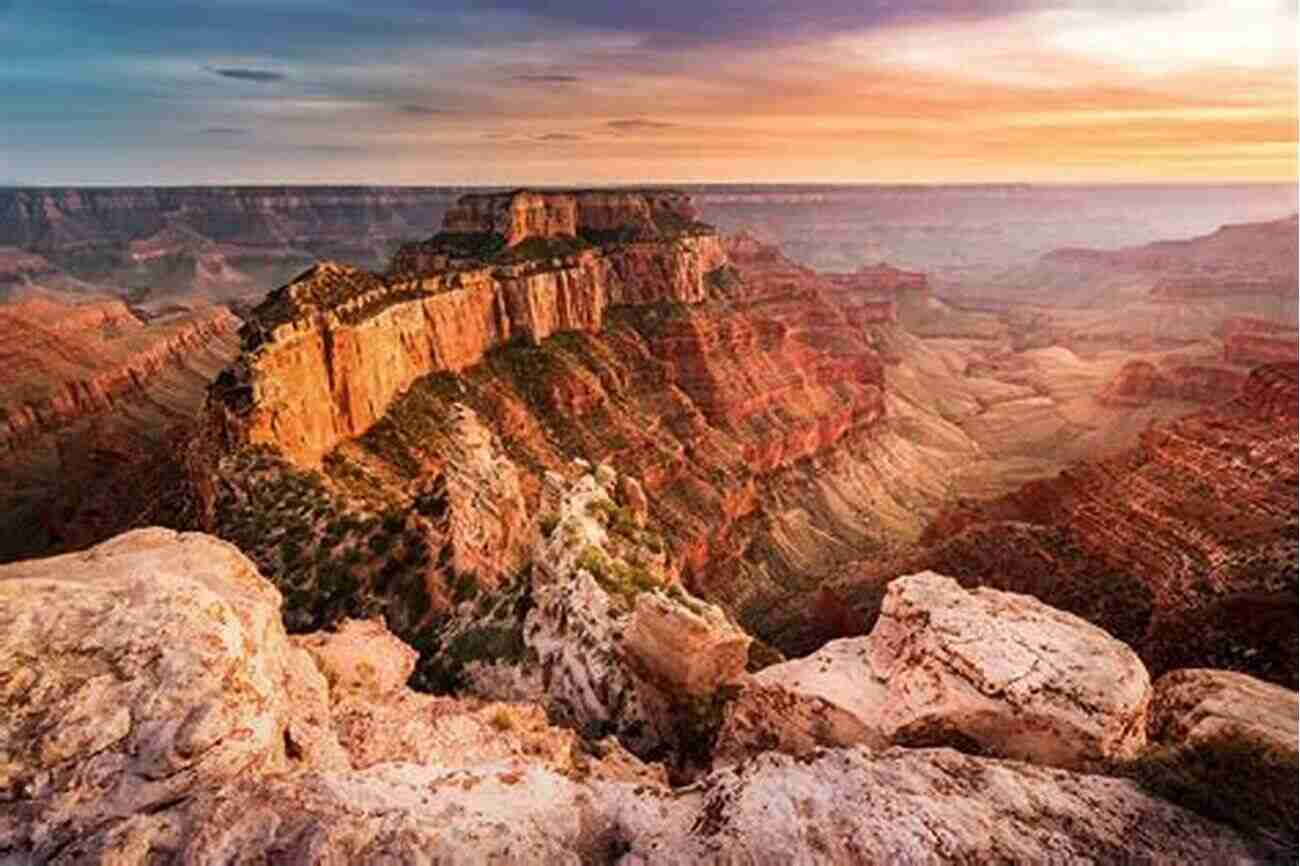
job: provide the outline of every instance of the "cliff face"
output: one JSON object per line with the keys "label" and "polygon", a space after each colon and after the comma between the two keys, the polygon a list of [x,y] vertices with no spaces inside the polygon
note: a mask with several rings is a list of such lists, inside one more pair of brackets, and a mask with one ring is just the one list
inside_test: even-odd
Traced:
{"label": "cliff face", "polygon": [[107,188],[34,188],[0,189],[0,244],[51,250],[67,244],[111,244],[146,238],[172,225],[182,224],[217,242],[265,245],[270,241],[315,244],[357,235],[359,226],[402,228],[398,236],[417,237],[426,226],[436,224],[457,194],[455,190],[366,187],[155,187]]}
{"label": "cliff face", "polygon": [[[640,762],[598,729],[553,726],[541,701],[510,703],[412,693],[406,686],[416,655],[374,621],[342,623],[338,629],[290,638],[281,624],[281,594],[235,548],[211,537],[154,529],[124,534],[87,552],[0,567],[0,655],[15,673],[0,680],[0,777],[7,791],[0,844],[11,862],[192,864],[213,862],[486,863],[838,864],[875,861],[901,851],[918,863],[1039,862],[1047,850],[1064,861],[1249,863],[1294,860],[1289,834],[1250,814],[1229,829],[1220,797],[1171,796],[1127,779],[1035,765],[1116,737],[1141,743],[1147,676],[1105,635],[1027,599],[961,592],[942,578],[901,580],[890,610],[908,618],[911,635],[881,633],[868,662],[887,677],[890,700],[871,708],[905,745],[894,749],[799,747],[825,742],[827,711],[846,713],[827,700],[766,685],[780,709],[815,706],[811,728],[783,742],[767,736],[772,713],[750,710],[762,756],[712,770],[714,720],[684,704],[666,721],[696,746],[705,765],[697,785],[669,787],[662,765]],[[588,706],[632,694],[644,710],[657,690],[633,669],[639,649],[652,649],[655,663],[704,661],[707,681],[735,677],[744,639],[724,619],[683,594],[646,591],[632,613],[610,610],[592,572],[566,560],[538,586],[539,604],[525,615],[538,643],[558,636],[568,659],[540,646],[550,697],[577,695]],[[1213,758],[1215,792],[1244,782],[1294,827],[1295,698],[1247,679],[1197,670],[1159,693],[1161,744],[1197,746]],[[878,688],[859,652],[807,672],[803,688],[868,705]],[[1119,777],[1141,767],[1127,761],[1103,770]],[[612,681],[571,678],[570,672],[610,673]],[[610,645],[579,643],[596,627]],[[701,646],[700,634],[722,633],[723,642]],[[969,750],[918,747],[939,741]]]}
{"label": "cliff face", "polygon": [[[696,228],[676,237],[624,242],[538,259],[503,258],[424,273],[407,266],[380,277],[332,265],[319,267],[268,298],[249,320],[244,355],[213,387],[208,416],[226,455],[250,445],[272,445],[291,464],[272,471],[268,463],[251,474],[324,472],[337,515],[366,511],[405,515],[400,552],[374,562],[390,576],[371,580],[368,567],[347,566],[385,607],[391,626],[417,642],[431,609],[444,611],[469,579],[486,589],[508,585],[528,559],[515,543],[538,512],[545,470],[568,474],[575,459],[606,462],[644,486],[649,525],[665,538],[668,573],[756,622],[799,576],[875,550],[882,535],[872,507],[888,480],[873,438],[885,410],[882,363],[858,328],[826,296],[828,285],[766,245],[721,242],[715,234]],[[208,526],[240,543],[273,575],[295,576],[274,542],[249,531],[254,520],[274,525],[288,503],[263,502],[248,491],[270,486],[248,478],[248,461],[218,457]],[[336,530],[315,520],[301,532],[356,536],[342,517]],[[488,477],[507,478],[514,493],[484,493]],[[435,238],[419,250],[440,255],[446,241]],[[319,623],[332,602],[308,614],[307,622]]]}
{"label": "cliff face", "polygon": [[497,194],[473,194],[464,196],[448,211],[444,221],[444,231],[458,233],[484,233],[501,235],[510,247],[530,238],[574,238],[583,233],[618,232],[632,237],[653,238],[696,221],[699,216],[687,195],[669,191],[607,191],[590,190],[571,192],[541,192],[519,191]]}
{"label": "cliff face", "polygon": [[1136,407],[1147,405],[1156,399],[1170,399],[1214,405],[1231,399],[1246,381],[1246,374],[1230,368],[1187,364],[1161,369],[1151,362],[1136,360],[1125,364],[1113,380],[1097,393],[1097,400],[1104,405]]}
{"label": "cliff face", "polygon": [[141,321],[119,301],[104,299],[71,304],[52,296],[35,296],[0,307],[0,368],[0,452],[13,450],[30,438],[114,407],[129,395],[142,392],[149,381],[170,364],[182,363],[185,355],[210,348],[233,347],[238,321],[226,308],[216,307],[178,314],[148,323]]}
{"label": "cliff face", "polygon": [[311,467],[341,441],[362,434],[385,414],[394,398],[420,377],[437,372],[458,372],[481,361],[487,352],[518,338],[535,344],[560,331],[599,331],[604,327],[606,310],[611,306],[663,302],[694,304],[705,298],[706,276],[727,260],[715,233],[699,233],[657,241],[632,243],[610,249],[588,249],[572,255],[386,279],[335,264],[318,265],[272,295],[254,311],[245,333],[245,355],[215,385],[212,413],[230,443],[274,444],[295,461]]}
{"label": "cliff face", "polygon": [[58,278],[71,286],[81,281],[81,291],[131,291],[137,300],[179,295],[218,301],[259,299],[269,287],[278,285],[319,258],[338,258],[369,267],[382,267],[398,243],[418,238],[439,221],[458,193],[450,189],[362,187],[224,187],[136,188],[54,188],[0,189],[0,243],[45,256],[57,270]]}
{"label": "cliff face", "polygon": [[26,292],[21,299],[0,306],[0,561],[97,541],[147,515],[155,521],[180,518],[181,511],[162,489],[179,484],[182,475],[176,463],[188,436],[170,437],[170,430],[191,420],[202,406],[209,381],[238,354],[238,321],[225,307],[204,307],[145,317],[115,299]]}
{"label": "cliff face", "polygon": [[1152,293],[1155,297],[1173,300],[1256,294],[1292,294],[1295,290],[1297,275],[1297,215],[1274,221],[1224,226],[1209,235],[1183,240],[1162,241],[1142,246],[1115,250],[1063,249],[1044,256],[1044,262],[1055,265],[1148,273],[1157,277]]}

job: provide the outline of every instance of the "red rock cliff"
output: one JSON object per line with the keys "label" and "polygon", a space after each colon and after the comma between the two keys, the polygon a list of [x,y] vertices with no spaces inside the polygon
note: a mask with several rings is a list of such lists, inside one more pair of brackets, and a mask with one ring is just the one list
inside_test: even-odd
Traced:
{"label": "red rock cliff", "polygon": [[697,213],[686,194],[665,191],[611,191],[539,192],[521,190],[508,193],[465,195],[445,216],[444,231],[459,233],[483,233],[501,235],[510,247],[530,238],[575,238],[582,232],[626,232],[636,237],[656,237],[696,221]]}
{"label": "red rock cliff", "polygon": [[180,362],[187,353],[209,349],[229,357],[238,321],[224,306],[175,313],[149,322],[141,321],[116,299],[81,299],[74,303],[52,296],[37,295],[0,307],[0,452],[11,450],[33,436],[113,407],[125,395],[142,391],[146,383],[168,365]]}
{"label": "red rock cliff", "polygon": [[[694,304],[706,297],[706,275],[725,264],[726,257],[716,233],[696,227],[689,232],[610,247],[593,247],[564,256],[517,260],[429,273],[409,272],[387,278],[332,263],[318,265],[268,297],[245,330],[245,353],[214,385],[209,414],[228,443],[275,444],[300,465],[313,466],[339,442],[360,435],[382,417],[394,399],[420,377],[439,371],[459,371],[478,363],[486,352],[519,337],[535,343],[559,331],[600,331],[609,306],[667,301]],[[467,196],[447,220],[447,230],[463,231],[471,219],[492,217],[487,228],[517,237],[553,236],[581,223],[575,214],[591,212],[602,225],[613,225],[625,198],[629,212],[652,214],[671,205],[640,194],[515,194],[508,196]]]}

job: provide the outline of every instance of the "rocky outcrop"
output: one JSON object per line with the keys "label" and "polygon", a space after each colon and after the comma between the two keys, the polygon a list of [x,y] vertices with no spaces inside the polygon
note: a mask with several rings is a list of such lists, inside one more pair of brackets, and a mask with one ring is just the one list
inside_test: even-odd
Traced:
{"label": "rocky outcrop", "polygon": [[233,546],[206,537],[151,530],[121,536],[88,552],[0,567],[0,657],[8,674],[2,683],[0,779],[10,801],[0,820],[0,850],[27,850],[42,860],[53,857],[90,828],[167,808],[200,786],[217,786],[243,775],[287,769],[285,731],[296,711],[284,691],[292,656],[279,619],[278,594]]}
{"label": "rocky outcrop", "polygon": [[1034,861],[1043,855],[1136,862],[1253,862],[1277,851],[1145,793],[1133,782],[967,756],[945,749],[816,751],[798,758],[773,753],[706,776],[687,788],[669,789],[658,774],[609,743],[584,742],[571,731],[548,726],[537,706],[489,704],[412,694],[400,684],[412,655],[374,622],[344,622],[336,632],[289,640],[279,623],[278,594],[232,546],[204,536],[146,529],[119,537],[88,552],[0,567],[0,657],[9,676],[0,679],[0,761],[0,851],[17,862],[151,864],[264,861],[588,863],[717,862],[835,864],[860,860],[969,863]]}
{"label": "rocky outcrop", "polygon": [[1288,363],[1295,364],[1300,356],[1300,346],[1295,337],[1275,336],[1247,333],[1237,333],[1226,337],[1224,341],[1224,360],[1228,363],[1253,366],[1254,365],[1276,363]]}
{"label": "rocky outcrop", "polygon": [[1162,370],[1148,361],[1135,360],[1126,363],[1111,382],[1098,392],[1097,400],[1104,405],[1114,407],[1142,407],[1157,399],[1169,399],[1213,405],[1222,403],[1232,398],[1246,381],[1246,374],[1229,368],[1200,365],[1181,365]]}
{"label": "rocky outcrop", "polygon": [[1132,773],[1151,789],[1235,825],[1271,834],[1286,844],[1294,843],[1299,826],[1296,778],[1300,768],[1297,758],[1297,720],[1300,716],[1297,693],[1233,672],[1204,669],[1183,669],[1166,674],[1155,683],[1149,726],[1153,749],[1138,762]]}
{"label": "rocky outcrop", "polygon": [[342,265],[320,264],[276,292],[254,311],[244,339],[244,355],[214,386],[211,420],[229,446],[271,443],[303,466],[315,466],[332,447],[369,429],[416,379],[439,371],[458,372],[481,362],[488,351],[519,339],[536,343],[560,331],[600,331],[610,306],[661,302],[696,303],[705,297],[705,276],[726,262],[716,233],[701,231],[607,250],[593,249],[565,256],[415,275],[405,272],[388,280]]}
{"label": "rocky outcrop", "polygon": [[430,663],[458,686],[484,698],[539,700],[556,720],[598,736],[614,734],[639,755],[679,756],[690,744],[677,716],[712,698],[744,673],[750,638],[713,605],[701,601],[670,581],[659,536],[638,526],[628,502],[621,502],[617,474],[603,465],[569,485],[552,473],[543,502],[544,526],[528,583],[502,594],[486,618],[472,602],[462,605],[444,631]]}
{"label": "rocky outcrop", "polygon": [[[1167,673],[1155,683],[1149,726],[1152,742],[1173,747],[1199,746],[1254,749],[1262,753],[1272,753],[1283,762],[1296,763],[1298,744],[1297,728],[1300,711],[1297,693],[1242,674],[1211,669],[1184,669]],[[1296,786],[1288,785],[1289,792],[1294,798]]]}
{"label": "rocky outcrop", "polygon": [[868,745],[947,745],[1054,766],[1087,767],[1134,757],[1143,747],[1150,683],[1144,666],[1129,649],[1092,625],[1028,597],[981,588],[968,593],[949,578],[926,572],[892,581],[870,636],[833,641],[813,655],[762,669],[755,678],[764,685],[824,700],[861,721]]}
{"label": "rocky outcrop", "polygon": [[103,291],[129,285],[151,298],[169,295],[225,301],[238,297],[256,302],[269,286],[279,285],[317,259],[339,258],[367,267],[383,267],[394,244],[424,235],[430,226],[436,226],[461,191],[447,188],[322,187],[177,187],[0,189],[0,245],[12,245],[44,256],[60,269],[59,285],[42,282],[48,288],[91,284]]}
{"label": "rocky outcrop", "polygon": [[[1238,670],[1294,689],[1296,681],[1296,530],[1297,368],[1292,364],[1255,367],[1234,397],[1216,407],[1145,429],[1137,446],[1106,460],[1081,461],[1053,478],[1036,481],[1007,496],[971,506],[958,520],[944,522],[928,537],[926,549],[888,567],[896,572],[927,568],[953,575],[967,585],[988,584],[1034,594],[1053,605],[1079,614],[1132,644],[1154,675],[1190,665]],[[867,609],[878,605],[884,582],[875,575],[840,588]]]}
{"label": "rocky outcrop", "polygon": [[212,351],[232,357],[239,321],[224,307],[201,308],[144,321],[133,315],[121,301],[104,299],[70,301],[51,295],[36,295],[0,307],[0,366],[0,452],[11,451],[42,432],[51,431],[110,409],[147,389],[148,382],[169,366],[184,366],[188,355]]}
{"label": "rocky outcrop", "polygon": [[520,189],[514,192],[464,195],[447,213],[444,222],[444,232],[499,235],[509,247],[530,239],[576,238],[584,234],[595,238],[609,233],[625,240],[634,238],[653,239],[665,234],[675,234],[696,221],[698,216],[688,196],[679,192],[660,190],[594,190],[537,192]]}
{"label": "rocky outcrop", "polygon": [[949,750],[892,750],[879,754],[847,748],[798,758],[770,754],[712,775],[678,795],[658,819],[654,833],[635,833],[622,864],[779,863],[839,864],[861,862],[983,864],[992,862],[1035,863],[1053,860],[1146,863],[1251,860],[1258,856],[1221,828],[1208,824],[1141,792],[1129,782],[965,756]]}
{"label": "rocky outcrop", "polygon": [[1137,247],[1113,250],[1061,249],[1048,254],[1043,261],[1053,264],[1156,274],[1157,278],[1152,294],[1158,298],[1181,300],[1255,294],[1293,294],[1297,276],[1297,215],[1273,221],[1223,226],[1211,234],[1183,240],[1162,241]]}

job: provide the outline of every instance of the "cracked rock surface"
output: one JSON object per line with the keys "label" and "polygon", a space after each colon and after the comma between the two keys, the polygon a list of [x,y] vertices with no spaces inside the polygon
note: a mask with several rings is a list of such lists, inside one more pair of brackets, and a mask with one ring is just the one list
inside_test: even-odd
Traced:
{"label": "cracked rock surface", "polygon": [[967,592],[950,578],[926,572],[897,579],[890,584],[876,627],[867,637],[833,641],[814,655],[766,668],[755,676],[761,683],[824,699],[860,718],[867,730],[861,741],[876,745],[944,745],[1055,766],[1082,768],[1133,757],[1145,744],[1145,726],[1151,688],[1147,671],[1131,649],[1078,617],[1050,608],[1032,597],[982,588]]}
{"label": "cracked rock surface", "polygon": [[[748,864],[1129,862],[1133,863],[1251,863],[1275,854],[1231,830],[1145,792],[1131,781],[961,754],[950,749],[811,748],[797,757],[767,751],[677,789],[610,740],[590,742],[548,723],[540,706],[417,695],[404,686],[413,658],[378,622],[344,622],[338,630],[289,640],[280,622],[280,596],[232,546],[206,536],[153,529],[129,533],[86,552],[0,567],[0,863],[196,866],[215,863],[562,864]],[[817,716],[816,702],[805,701],[782,717]]]}

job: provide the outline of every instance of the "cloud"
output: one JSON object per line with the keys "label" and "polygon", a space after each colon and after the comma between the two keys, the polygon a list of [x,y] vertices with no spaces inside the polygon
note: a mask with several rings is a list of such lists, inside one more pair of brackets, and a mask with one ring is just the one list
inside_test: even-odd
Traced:
{"label": "cloud", "polygon": [[404,114],[419,116],[431,116],[449,114],[448,110],[446,109],[428,105],[415,103],[408,103],[397,106],[396,110]]}
{"label": "cloud", "polygon": [[222,67],[209,70],[215,74],[227,78],[236,80],[263,83],[277,82],[285,80],[287,76],[283,73],[269,70],[240,67]]}
{"label": "cloud", "polygon": [[585,140],[584,136],[570,133],[548,133],[534,136],[534,140],[544,142],[580,141]]}
{"label": "cloud", "polygon": [[565,84],[576,83],[581,80],[578,76],[567,74],[520,74],[512,76],[510,80],[523,83],[550,84]]}
{"label": "cloud", "polygon": [[225,126],[210,126],[202,129],[200,134],[216,136],[236,136],[248,134],[249,130],[244,128]]}
{"label": "cloud", "polygon": [[679,125],[673,123],[656,121],[640,118],[609,120],[605,126],[620,131],[651,131],[675,128]]}

